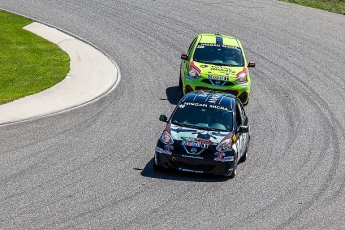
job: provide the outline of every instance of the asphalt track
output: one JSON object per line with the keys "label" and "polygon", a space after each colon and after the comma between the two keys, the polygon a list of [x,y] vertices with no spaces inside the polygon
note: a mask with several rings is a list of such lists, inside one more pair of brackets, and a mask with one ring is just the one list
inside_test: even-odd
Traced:
{"label": "asphalt track", "polygon": [[[106,0],[102,1],[76,0],[67,1],[1,0],[0,7],[51,26],[91,45],[117,64],[121,73],[121,79],[115,89],[85,105],[54,115],[0,126],[1,153],[0,228],[5,229],[255,229],[343,229],[345,222],[343,215],[345,211],[345,130],[344,100],[345,20],[345,16],[271,0],[227,1],[176,1],[160,0],[150,1]],[[154,145],[164,125],[158,120],[159,114],[171,112],[178,99],[178,78],[179,58],[195,35],[201,32],[217,32],[236,36],[243,42],[248,61],[256,61],[257,67],[251,70],[252,94],[246,110],[251,121],[252,135],[248,161],[239,165],[237,177],[232,180],[196,175],[153,172],[151,168]]]}

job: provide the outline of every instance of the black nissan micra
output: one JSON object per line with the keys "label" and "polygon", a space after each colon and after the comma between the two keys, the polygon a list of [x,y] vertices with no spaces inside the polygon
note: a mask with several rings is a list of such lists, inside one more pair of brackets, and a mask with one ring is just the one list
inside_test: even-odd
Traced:
{"label": "black nissan micra", "polygon": [[247,158],[250,136],[250,129],[247,116],[242,103],[237,97],[231,94],[227,93],[211,91],[197,91],[186,94],[179,102],[169,118],[165,115],[160,115],[159,120],[167,123],[157,142],[154,156],[153,165],[153,170],[172,169],[184,172],[221,175],[232,178],[235,177],[237,166],[240,161],[244,162]]}

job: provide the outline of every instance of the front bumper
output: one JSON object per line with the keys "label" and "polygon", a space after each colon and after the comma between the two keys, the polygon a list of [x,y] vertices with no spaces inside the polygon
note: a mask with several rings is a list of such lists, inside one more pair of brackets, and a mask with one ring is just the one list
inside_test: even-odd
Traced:
{"label": "front bumper", "polygon": [[248,102],[250,94],[250,83],[246,83],[242,84],[235,82],[227,82],[227,85],[215,85],[210,83],[206,83],[206,81],[204,80],[195,79],[193,82],[186,80],[184,80],[183,85],[183,93],[186,94],[191,91],[204,90],[224,91],[234,95],[240,99],[242,103],[246,104]]}
{"label": "front bumper", "polygon": [[171,152],[170,151],[171,155],[169,154],[159,152],[155,151],[155,161],[157,165],[163,168],[177,170],[183,172],[187,172],[203,174],[213,174],[217,175],[230,176],[233,170],[234,166],[234,161],[219,161],[215,160],[214,156],[207,156],[183,154]]}

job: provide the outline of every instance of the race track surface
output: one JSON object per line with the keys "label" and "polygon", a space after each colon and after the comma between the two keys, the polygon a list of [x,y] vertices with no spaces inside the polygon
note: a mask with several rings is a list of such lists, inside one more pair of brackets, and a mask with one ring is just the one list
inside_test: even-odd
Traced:
{"label": "race track surface", "polygon": [[[50,1],[20,0],[0,0],[0,8],[22,15],[59,29],[92,45],[118,64],[121,74],[121,81],[113,91],[93,103],[56,115],[16,124],[0,126],[1,156],[0,229],[6,229],[343,229],[345,208],[345,102],[345,16],[271,0],[225,1],[194,1],[148,0],[144,1],[114,0],[94,1],[90,0]],[[178,80],[180,57],[197,33],[216,32],[236,36],[242,41],[248,60],[256,62],[257,68],[251,69],[252,92],[249,104],[246,108],[251,124],[252,137],[249,152],[249,159],[238,167],[238,174],[232,181],[210,176],[153,172],[151,165],[156,140],[165,125],[157,119],[161,113],[169,114],[179,98]]]}

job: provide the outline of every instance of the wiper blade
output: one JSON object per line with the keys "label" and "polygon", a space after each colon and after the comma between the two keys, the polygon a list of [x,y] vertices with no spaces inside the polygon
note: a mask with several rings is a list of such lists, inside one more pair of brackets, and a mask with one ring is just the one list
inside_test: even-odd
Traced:
{"label": "wiper blade", "polygon": [[199,62],[205,64],[213,64],[211,65],[215,64],[215,63],[207,61],[198,60],[194,60],[194,61]]}
{"label": "wiper blade", "polygon": [[199,127],[188,124],[185,124],[174,121],[170,122],[175,125],[177,125],[183,127],[190,128],[194,128],[198,129]]}
{"label": "wiper blade", "polygon": [[205,130],[214,131],[222,132],[227,131],[223,129],[211,128],[205,128]]}
{"label": "wiper blade", "polygon": [[216,62],[208,62],[206,63],[218,66],[232,66],[234,65],[222,63]]}
{"label": "wiper blade", "polygon": [[185,127],[185,125],[180,123],[176,121],[172,121],[171,123],[175,125],[181,126]]}
{"label": "wiper blade", "polygon": [[185,127],[197,129],[203,129],[203,128],[198,126],[192,125],[186,125]]}
{"label": "wiper blade", "polygon": [[214,131],[223,131],[215,128],[214,128],[202,126],[188,125],[187,127],[201,130]]}

